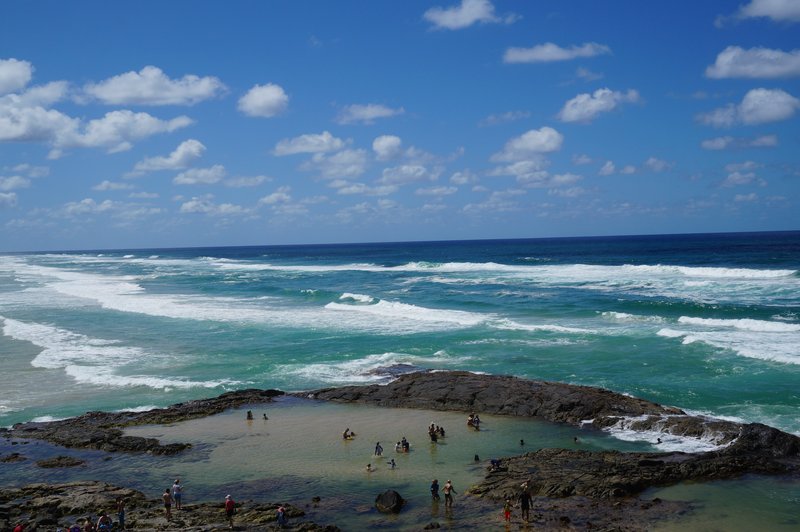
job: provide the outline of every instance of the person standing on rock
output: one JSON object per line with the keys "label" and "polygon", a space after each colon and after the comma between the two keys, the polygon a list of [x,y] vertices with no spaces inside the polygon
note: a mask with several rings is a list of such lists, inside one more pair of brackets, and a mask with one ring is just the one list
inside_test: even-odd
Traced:
{"label": "person standing on rock", "polygon": [[171,516],[172,498],[169,487],[167,488],[162,496],[163,504],[164,504],[165,516],[166,520],[169,521],[171,520]]}
{"label": "person standing on rock", "polygon": [[172,487],[172,494],[175,504],[175,510],[181,510],[182,506],[182,486],[180,482],[180,479],[176,479]]}
{"label": "person standing on rock", "polygon": [[285,510],[284,506],[279,506],[276,512],[276,521],[278,525],[282,528],[288,524]]}
{"label": "person standing on rock", "polygon": [[118,497],[116,500],[116,508],[118,520],[119,528],[124,531],[125,527],[125,503],[123,497]]}
{"label": "person standing on rock", "polygon": [[447,480],[443,488],[443,490],[445,497],[445,507],[452,507],[453,501],[452,494],[457,494],[457,493],[452,484],[451,480]]}
{"label": "person standing on rock", "polygon": [[225,502],[224,507],[227,519],[228,519],[230,529],[233,529],[233,518],[235,511],[235,503],[230,494],[225,496]]}

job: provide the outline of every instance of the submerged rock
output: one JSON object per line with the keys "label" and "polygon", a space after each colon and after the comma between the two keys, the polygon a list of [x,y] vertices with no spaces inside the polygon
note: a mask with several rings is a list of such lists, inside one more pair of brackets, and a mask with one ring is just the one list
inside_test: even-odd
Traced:
{"label": "submerged rock", "polygon": [[50,458],[36,461],[37,466],[44,468],[76,467],[77,466],[85,465],[85,461],[69,456],[57,456]]}
{"label": "submerged rock", "polygon": [[398,492],[394,490],[387,490],[377,496],[375,502],[375,506],[380,512],[387,513],[399,513],[406,501],[402,498]]}

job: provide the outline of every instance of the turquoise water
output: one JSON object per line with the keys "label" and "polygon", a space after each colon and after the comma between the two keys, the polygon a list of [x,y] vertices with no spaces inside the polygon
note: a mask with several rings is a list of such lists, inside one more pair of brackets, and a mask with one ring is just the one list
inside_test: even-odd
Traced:
{"label": "turquoise water", "polygon": [[601,386],[698,412],[766,423],[800,434],[800,232],[779,233],[420,243],[65,252],[0,255],[0,354],[4,363],[0,381],[0,425],[40,418],[73,416],[94,409],[148,408],[246,387],[294,390],[353,383],[385,382],[392,370],[417,368],[460,369]]}

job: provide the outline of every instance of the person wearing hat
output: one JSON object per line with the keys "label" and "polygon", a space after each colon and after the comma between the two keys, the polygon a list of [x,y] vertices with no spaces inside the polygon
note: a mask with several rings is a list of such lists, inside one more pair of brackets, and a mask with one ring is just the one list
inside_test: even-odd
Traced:
{"label": "person wearing hat", "polygon": [[233,516],[235,512],[235,503],[230,494],[225,496],[225,504],[224,506],[227,518],[228,518],[230,529],[233,529]]}

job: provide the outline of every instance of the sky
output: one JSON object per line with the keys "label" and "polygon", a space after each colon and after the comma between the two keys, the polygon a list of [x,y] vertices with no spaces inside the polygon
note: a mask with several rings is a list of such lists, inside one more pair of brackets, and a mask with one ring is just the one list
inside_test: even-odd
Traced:
{"label": "sky", "polygon": [[0,9],[0,251],[140,248],[792,230],[800,228],[800,0],[702,1],[361,0],[64,2],[7,0]]}

